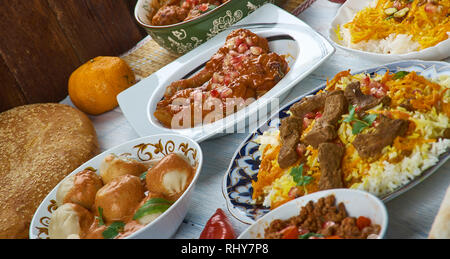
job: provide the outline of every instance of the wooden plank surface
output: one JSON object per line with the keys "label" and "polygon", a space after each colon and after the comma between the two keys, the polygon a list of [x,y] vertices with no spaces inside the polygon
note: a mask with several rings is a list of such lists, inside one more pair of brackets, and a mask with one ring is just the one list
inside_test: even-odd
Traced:
{"label": "wooden plank surface", "polygon": [[12,0],[5,4],[0,5],[0,29],[1,33],[0,42],[0,52],[6,64],[14,76],[24,94],[26,101],[32,103],[47,100],[59,100],[65,97],[67,93],[65,86],[69,75],[79,64],[79,60],[75,52],[66,38],[61,36],[63,33],[55,16],[45,0],[32,0],[26,1],[16,0]]}
{"label": "wooden plank surface", "polygon": [[146,35],[135,22],[132,8],[137,0],[63,0],[12,0],[0,6],[0,54],[5,67],[1,67],[0,76],[2,83],[0,98],[0,112],[12,107],[28,103],[47,102],[59,102],[67,96],[67,82],[70,75],[81,64],[94,57],[102,55],[118,56],[130,49]]}
{"label": "wooden plank surface", "polygon": [[0,111],[9,109],[14,107],[18,103],[26,103],[25,97],[14,76],[9,69],[2,58],[0,58],[0,76],[1,80],[0,89]]}
{"label": "wooden plank surface", "polygon": [[[184,239],[194,239],[198,238],[206,223],[218,207],[227,212],[225,200],[221,190],[223,177],[236,150],[241,143],[247,136],[247,133],[241,134],[232,134],[205,141],[200,143],[204,156],[204,162],[203,169],[196,185],[191,206],[186,217],[173,238]],[[413,239],[426,238],[446,190],[450,183],[450,162],[448,162],[431,176],[417,186],[386,204],[389,216],[389,223],[386,238],[391,239]],[[354,56],[338,48],[335,54],[310,75],[299,83],[280,105],[284,104],[326,82],[327,78],[333,77],[336,73],[350,68],[354,71],[372,67],[382,64]],[[139,137],[129,124],[119,108],[99,116],[90,116],[97,131],[101,148],[104,151],[129,140]],[[298,17],[326,37],[328,27],[340,5],[332,3],[327,0],[319,0]],[[249,226],[240,222],[227,213],[238,235]],[[70,99],[66,98],[62,103],[71,104]]]}

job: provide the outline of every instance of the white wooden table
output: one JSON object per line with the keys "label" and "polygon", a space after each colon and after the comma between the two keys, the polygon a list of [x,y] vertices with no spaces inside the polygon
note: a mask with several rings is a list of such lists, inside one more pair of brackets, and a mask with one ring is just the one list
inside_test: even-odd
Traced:
{"label": "white wooden table", "polygon": [[[228,215],[238,235],[249,226],[235,219],[228,213],[221,189],[223,176],[229,165],[231,159],[237,148],[247,135],[242,133],[229,135],[222,137],[205,141],[200,144],[204,154],[204,165],[195,189],[191,206],[187,215],[174,237],[180,239],[197,239],[208,220],[218,208],[222,208]],[[450,183],[450,162],[448,162],[431,176],[417,186],[386,204],[389,216],[389,224],[386,238],[397,239],[415,239],[426,238],[446,190]],[[376,66],[382,64],[361,59],[341,50],[337,49],[335,54],[308,77],[297,85],[292,92],[280,106],[326,82],[326,78],[332,78],[337,73],[343,70],[352,69],[353,71]],[[127,121],[119,108],[99,116],[91,117],[97,131],[102,151],[106,150],[129,140],[139,137]],[[326,37],[328,27],[340,6],[327,0],[318,0],[298,17]],[[70,99],[66,98],[63,103],[71,104]]]}

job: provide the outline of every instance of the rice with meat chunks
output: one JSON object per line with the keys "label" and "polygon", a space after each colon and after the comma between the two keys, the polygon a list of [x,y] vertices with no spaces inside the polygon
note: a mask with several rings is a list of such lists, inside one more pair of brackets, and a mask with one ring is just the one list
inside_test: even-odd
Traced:
{"label": "rice with meat chunks", "polygon": [[[317,94],[331,93],[335,91],[344,91],[348,100],[348,110],[341,117],[336,126],[337,138],[329,142],[345,148],[338,168],[333,170],[340,175],[344,188],[365,190],[380,197],[388,194],[410,182],[439,161],[439,156],[447,152],[450,146],[450,90],[450,76],[444,76],[431,80],[412,72],[401,72],[370,75],[364,74],[351,75],[349,71],[342,71],[327,83],[326,89]],[[321,190],[319,183],[323,177],[323,166],[319,160],[320,148],[304,144],[305,137],[317,126],[326,111],[322,109],[304,115],[300,139],[296,149],[298,156],[297,161],[284,168],[279,165],[278,160],[283,140],[279,129],[272,129],[259,136],[256,141],[260,144],[261,162],[257,180],[252,182],[254,202],[271,208],[275,208],[297,197]],[[353,93],[360,99],[354,100],[347,93]],[[383,133],[383,124],[386,129]]]}

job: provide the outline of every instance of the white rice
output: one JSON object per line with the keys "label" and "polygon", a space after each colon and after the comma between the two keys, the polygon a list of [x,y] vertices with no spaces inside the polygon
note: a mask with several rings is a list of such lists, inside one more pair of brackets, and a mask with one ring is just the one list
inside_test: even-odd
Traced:
{"label": "white rice", "polygon": [[386,161],[373,163],[371,165],[367,176],[363,178],[362,182],[354,185],[350,188],[354,189],[358,189],[367,191],[375,195],[380,196],[387,194],[408,183],[416,177],[422,174],[423,171],[428,169],[438,163],[440,155],[446,152],[447,149],[450,148],[450,139],[440,139],[436,142],[431,144],[425,144],[416,147],[411,156],[404,158],[400,163],[392,164]]}
{"label": "white rice", "polygon": [[342,26],[341,25],[340,32],[341,36],[343,45],[349,48],[354,49],[370,52],[386,54],[403,54],[419,50],[420,44],[413,40],[411,35],[402,34],[398,34],[392,33],[386,39],[376,40],[362,41],[356,44],[352,43],[352,39],[350,31]]}

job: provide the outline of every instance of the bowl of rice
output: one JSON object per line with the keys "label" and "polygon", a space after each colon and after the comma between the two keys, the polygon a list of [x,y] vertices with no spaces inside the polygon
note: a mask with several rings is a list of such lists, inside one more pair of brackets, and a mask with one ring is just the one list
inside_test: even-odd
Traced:
{"label": "bowl of rice", "polygon": [[339,47],[356,54],[378,61],[390,61],[410,59],[433,60],[441,60],[450,56],[450,0],[376,0],[348,0],[339,10],[329,29],[329,38]]}

